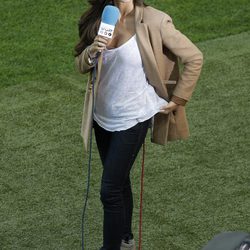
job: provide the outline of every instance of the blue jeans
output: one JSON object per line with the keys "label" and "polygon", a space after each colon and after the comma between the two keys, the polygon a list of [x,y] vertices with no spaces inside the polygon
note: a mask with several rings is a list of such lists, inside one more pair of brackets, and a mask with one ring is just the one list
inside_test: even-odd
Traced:
{"label": "blue jeans", "polygon": [[133,203],[133,199],[130,178],[130,171],[138,153],[145,139],[151,119],[146,120],[146,121],[138,123],[134,126],[126,130],[113,132],[107,131],[101,127],[94,121],[93,126],[95,133],[96,141],[103,167],[102,177],[101,181],[100,198],[103,205],[104,212],[103,229],[103,245],[102,250],[120,250],[121,240],[128,237],[132,238],[133,237],[131,225],[132,223]]}

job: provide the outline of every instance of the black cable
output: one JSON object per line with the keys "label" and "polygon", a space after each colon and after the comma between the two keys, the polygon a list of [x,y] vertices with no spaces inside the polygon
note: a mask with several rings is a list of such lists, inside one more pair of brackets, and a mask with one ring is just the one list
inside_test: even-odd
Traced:
{"label": "black cable", "polygon": [[[97,63],[97,59],[96,57],[94,64],[95,62],[94,70],[93,68],[93,73],[91,81],[92,85],[92,120],[90,137],[89,144],[89,152],[88,169],[87,184],[86,195],[83,209],[82,218],[82,250],[84,250],[84,228],[85,216],[87,204],[90,187],[91,166],[92,154],[92,133],[93,135],[92,129],[93,123],[94,105],[95,105],[94,98],[94,85],[96,78],[96,71]],[[86,242],[85,243],[86,245]]]}

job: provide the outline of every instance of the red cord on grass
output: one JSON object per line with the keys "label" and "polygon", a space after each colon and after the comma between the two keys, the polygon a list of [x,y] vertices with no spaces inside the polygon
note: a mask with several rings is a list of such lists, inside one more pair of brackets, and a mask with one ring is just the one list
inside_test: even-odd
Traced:
{"label": "red cord on grass", "polygon": [[139,249],[137,250],[141,250],[142,248],[142,211],[143,205],[142,207],[143,203],[142,205],[143,199],[143,186],[144,182],[143,184],[144,176],[144,169],[145,153],[145,141],[143,144],[142,164],[141,167],[142,167],[141,170],[141,183],[140,200],[140,211],[139,228]]}

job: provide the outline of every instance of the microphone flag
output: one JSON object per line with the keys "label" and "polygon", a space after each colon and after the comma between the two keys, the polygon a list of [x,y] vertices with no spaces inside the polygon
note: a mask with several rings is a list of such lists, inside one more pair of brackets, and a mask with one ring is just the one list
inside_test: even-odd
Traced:
{"label": "microphone flag", "polygon": [[100,35],[107,38],[112,38],[114,32],[115,26],[120,16],[120,12],[118,8],[116,6],[108,5],[104,8],[102,15],[101,22],[98,33],[98,35]]}

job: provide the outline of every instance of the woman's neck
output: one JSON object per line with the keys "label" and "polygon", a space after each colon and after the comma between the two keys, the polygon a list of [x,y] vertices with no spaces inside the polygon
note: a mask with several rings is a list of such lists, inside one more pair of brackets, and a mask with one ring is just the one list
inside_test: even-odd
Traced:
{"label": "woman's neck", "polygon": [[121,19],[123,19],[131,13],[132,13],[134,9],[134,5],[133,0],[114,0],[114,4],[119,8],[121,15]]}

